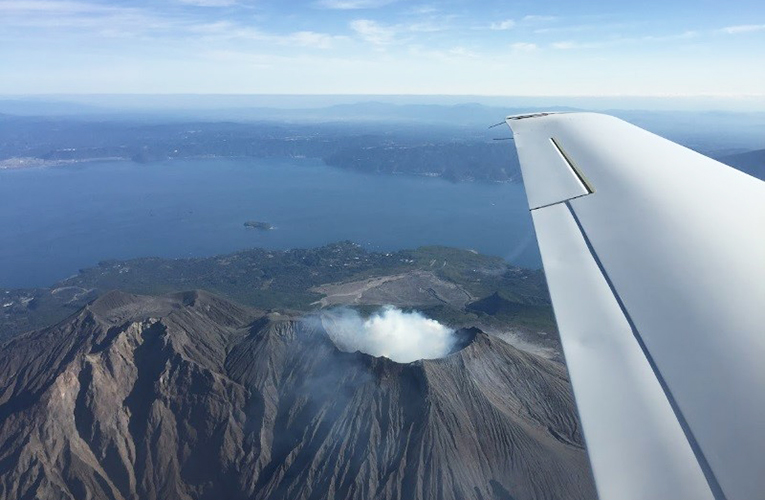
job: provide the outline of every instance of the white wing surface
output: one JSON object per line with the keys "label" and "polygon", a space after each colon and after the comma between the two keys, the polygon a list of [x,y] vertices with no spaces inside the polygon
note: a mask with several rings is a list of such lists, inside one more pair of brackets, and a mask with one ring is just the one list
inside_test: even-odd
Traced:
{"label": "white wing surface", "polygon": [[507,122],[513,132],[541,254],[600,499],[743,500],[765,499],[765,183],[614,117],[590,113],[509,116]]}

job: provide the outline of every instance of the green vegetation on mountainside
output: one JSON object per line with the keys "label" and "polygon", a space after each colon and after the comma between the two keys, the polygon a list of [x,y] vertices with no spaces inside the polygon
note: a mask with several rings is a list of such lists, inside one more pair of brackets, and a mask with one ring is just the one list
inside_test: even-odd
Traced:
{"label": "green vegetation on mountainside", "polygon": [[368,251],[351,242],[342,242],[317,248],[280,251],[253,249],[216,257],[181,259],[145,258],[122,261],[105,261],[47,289],[19,290],[0,290],[9,306],[4,308],[0,317],[0,337],[12,335],[61,320],[101,294],[114,289],[132,293],[155,295],[195,289],[202,289],[255,308],[306,311],[314,310],[322,295],[310,290],[319,285],[426,270],[441,279],[458,285],[475,297],[482,298],[501,293],[503,307],[494,312],[471,306],[463,310],[443,306],[427,308],[433,315],[445,320],[479,317],[490,323],[496,319],[536,328],[555,329],[543,273],[512,267],[498,257],[485,256],[472,251],[433,246],[387,253]]}

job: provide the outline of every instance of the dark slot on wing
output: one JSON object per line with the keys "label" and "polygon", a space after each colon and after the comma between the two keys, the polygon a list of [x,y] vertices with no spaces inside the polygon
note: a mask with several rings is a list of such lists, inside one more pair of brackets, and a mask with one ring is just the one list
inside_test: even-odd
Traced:
{"label": "dark slot on wing", "polygon": [[581,170],[577,166],[571,158],[560,145],[555,138],[550,138],[551,142],[577,177],[580,181],[589,194],[596,192],[594,188]]}

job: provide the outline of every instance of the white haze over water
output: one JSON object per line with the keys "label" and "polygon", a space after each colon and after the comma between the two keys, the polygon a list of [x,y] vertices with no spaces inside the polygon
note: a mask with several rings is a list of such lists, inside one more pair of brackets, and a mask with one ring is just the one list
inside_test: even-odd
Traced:
{"label": "white haze over water", "polygon": [[400,363],[407,363],[421,359],[432,359],[446,356],[451,352],[456,342],[454,330],[432,319],[427,318],[419,312],[406,312],[391,306],[387,306],[365,320],[353,309],[337,309],[323,313],[321,317],[322,324],[335,344],[342,350],[350,352],[358,351],[375,356],[383,356]]}

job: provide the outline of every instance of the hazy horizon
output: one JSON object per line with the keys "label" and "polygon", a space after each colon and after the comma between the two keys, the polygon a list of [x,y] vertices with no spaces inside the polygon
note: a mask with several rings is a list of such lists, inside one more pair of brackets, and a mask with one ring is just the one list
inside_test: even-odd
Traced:
{"label": "hazy horizon", "polygon": [[238,106],[283,109],[316,109],[340,105],[381,103],[399,106],[412,105],[457,106],[474,105],[519,108],[527,107],[571,108],[583,110],[602,111],[612,110],[726,112],[765,112],[765,94],[757,96],[621,96],[603,95],[599,96],[559,95],[544,96],[448,94],[264,94],[188,93],[98,93],[92,94],[44,93],[40,94],[0,94],[0,103],[11,101],[35,103],[67,103],[119,111],[146,108],[159,110],[176,109],[212,109]]}
{"label": "hazy horizon", "polygon": [[478,7],[463,0],[434,3],[390,0],[302,0],[285,4],[271,0],[174,0],[169,2],[84,0],[75,1],[7,0],[0,3],[0,62],[6,70],[0,85],[0,94],[105,93],[178,94],[399,94],[564,96],[568,95],[728,97],[762,96],[765,85],[765,65],[759,64],[765,51],[765,8],[761,2],[741,1],[734,6],[708,1],[649,2],[618,4],[594,0],[572,3],[556,0],[533,4],[486,1]]}

